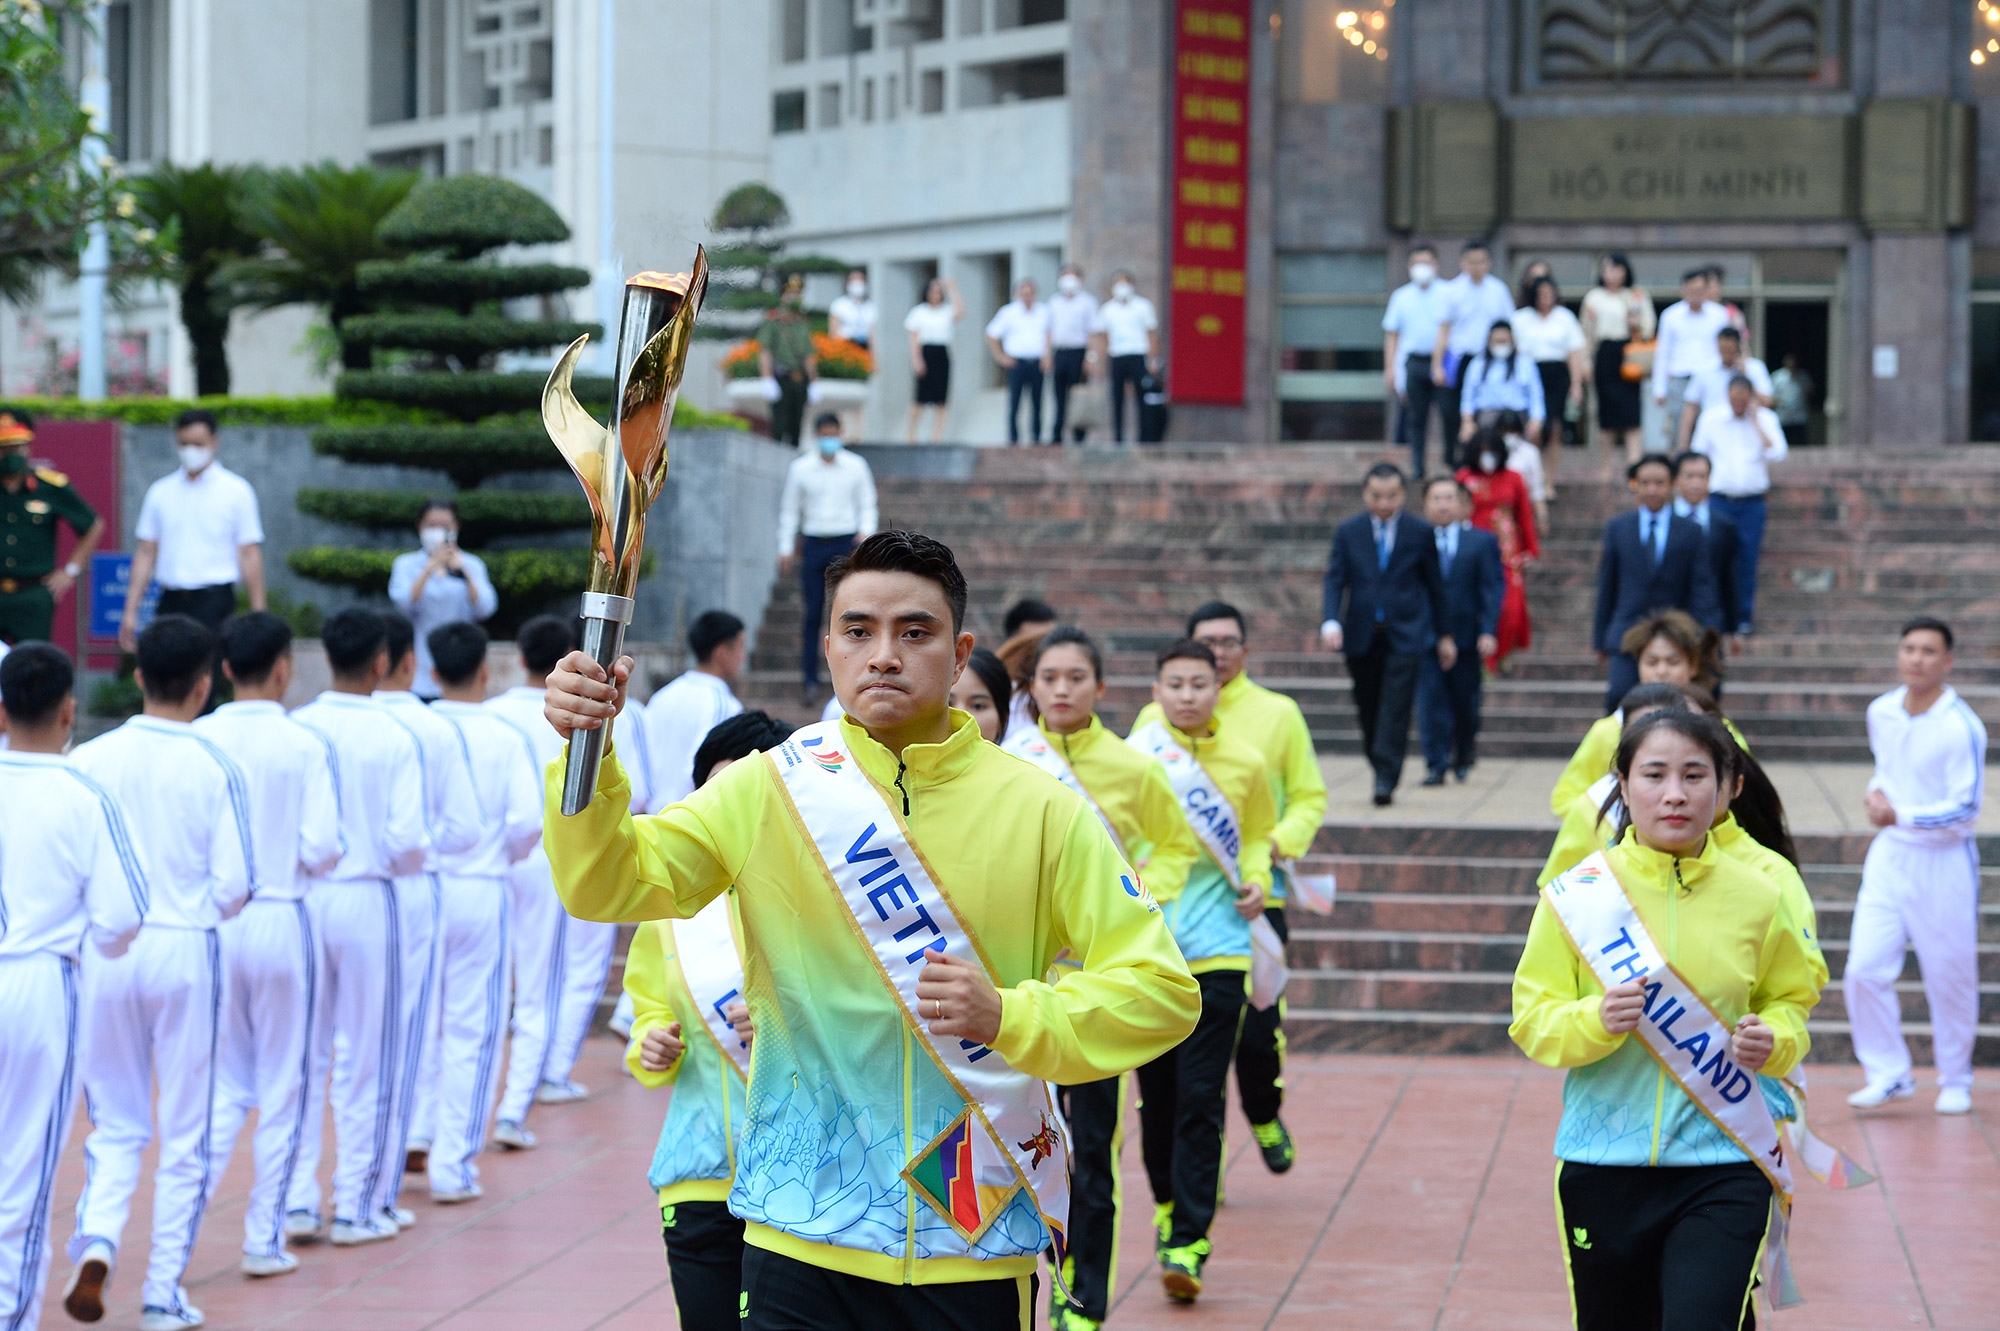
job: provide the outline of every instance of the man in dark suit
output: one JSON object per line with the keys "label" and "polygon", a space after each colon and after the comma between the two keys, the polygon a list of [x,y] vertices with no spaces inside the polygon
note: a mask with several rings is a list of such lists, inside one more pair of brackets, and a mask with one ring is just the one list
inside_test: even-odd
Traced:
{"label": "man in dark suit", "polygon": [[[1738,576],[1740,537],[1736,523],[1714,510],[1709,501],[1712,462],[1706,455],[1689,452],[1674,458],[1674,513],[1697,523],[1705,532],[1721,610],[1725,645],[1734,650],[1736,640],[1729,632],[1743,621],[1739,614],[1741,597]],[[1721,698],[1720,678],[1714,693],[1719,702]]]}
{"label": "man in dark suit", "polygon": [[1406,757],[1409,726],[1422,654],[1434,652],[1439,665],[1448,672],[1458,660],[1454,640],[1439,629],[1447,623],[1446,597],[1431,526],[1402,510],[1407,490],[1401,469],[1385,462],[1368,471],[1362,491],[1366,512],[1344,521],[1334,534],[1324,587],[1322,641],[1327,648],[1345,652],[1366,751],[1374,769],[1374,804],[1390,805]]}
{"label": "man in dark suit", "polygon": [[1639,507],[1607,522],[1602,548],[1592,641],[1600,664],[1608,667],[1605,712],[1615,711],[1624,694],[1639,682],[1636,659],[1621,651],[1620,642],[1627,629],[1652,611],[1682,608],[1707,628],[1719,628],[1722,614],[1706,537],[1698,523],[1672,513],[1673,466],[1667,456],[1649,453],[1631,466],[1627,474]]}
{"label": "man in dark suit", "polygon": [[1425,786],[1442,786],[1448,768],[1463,782],[1476,759],[1476,739],[1480,724],[1483,659],[1497,651],[1497,628],[1506,584],[1498,538],[1469,524],[1470,495],[1465,486],[1450,476],[1433,478],[1424,488],[1425,519],[1431,524],[1447,601],[1446,631],[1456,647],[1457,662],[1447,671],[1427,654],[1420,662],[1417,703],[1419,733],[1427,770]]}

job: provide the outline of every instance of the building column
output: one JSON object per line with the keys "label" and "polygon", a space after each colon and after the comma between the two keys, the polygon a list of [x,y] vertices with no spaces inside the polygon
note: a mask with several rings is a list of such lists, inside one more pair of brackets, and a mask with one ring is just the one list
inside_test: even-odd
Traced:
{"label": "building column", "polygon": [[1870,354],[1857,371],[1870,380],[1867,443],[1876,448],[1925,448],[1962,440],[1962,432],[1953,430],[1954,416],[1962,419],[1964,410],[1952,411],[1951,384],[1964,381],[1954,361],[1952,306],[1962,295],[1949,284],[1949,238],[1940,233],[1874,236],[1870,242]]}

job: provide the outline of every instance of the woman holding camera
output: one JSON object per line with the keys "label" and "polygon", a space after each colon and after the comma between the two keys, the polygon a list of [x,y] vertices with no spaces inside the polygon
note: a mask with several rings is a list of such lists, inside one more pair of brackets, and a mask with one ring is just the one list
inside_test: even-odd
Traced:
{"label": "woman holding camera", "polygon": [[420,549],[399,555],[393,564],[387,593],[397,609],[410,618],[414,628],[418,666],[412,692],[429,701],[441,695],[433,673],[427,637],[433,629],[448,623],[484,621],[497,610],[497,596],[482,559],[459,548],[460,515],[454,502],[446,498],[427,499],[417,521]]}

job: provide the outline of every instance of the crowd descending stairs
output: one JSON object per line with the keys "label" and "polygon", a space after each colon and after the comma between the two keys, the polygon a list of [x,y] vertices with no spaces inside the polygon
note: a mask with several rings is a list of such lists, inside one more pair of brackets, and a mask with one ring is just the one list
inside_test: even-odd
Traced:
{"label": "crowd descending stairs", "polygon": [[[953,546],[970,583],[969,627],[984,645],[997,645],[1000,615],[1018,596],[1041,596],[1107,647],[1107,721],[1122,728],[1147,698],[1154,650],[1180,634],[1186,611],[1211,598],[1233,602],[1249,617],[1256,677],[1298,699],[1321,752],[1356,753],[1360,741],[1341,658],[1314,649],[1327,547],[1333,526],[1359,510],[1358,487],[1366,467],[1395,454],[1360,444],[1153,450],[864,450],[877,472],[883,523],[926,531]],[[2000,458],[1964,449],[1923,455],[1797,454],[1781,468],[1770,506],[1756,633],[1729,662],[1724,703],[1758,754],[1768,760],[1866,761],[1866,702],[1893,683],[1894,629],[1912,613],[1944,614],[1961,635],[1956,685],[1993,728],[2000,729],[2000,560],[1990,534],[2000,503]],[[1290,1031],[1303,1048],[1481,1050],[1505,1045],[1509,986],[1552,832],[1536,827],[1327,826],[1314,851],[1333,860],[1343,888],[1333,916],[1295,920]],[[1538,564],[1527,573],[1535,643],[1487,686],[1484,755],[1564,758],[1602,709],[1602,674],[1588,647],[1601,526],[1631,501],[1572,455]],[[1865,837],[1804,837],[1801,844],[1836,980],[1815,1015],[1816,1057],[1846,1057],[1846,1023],[1837,985]],[[795,579],[778,580],[741,691],[749,704],[804,721],[797,685],[800,604]],[[1982,1061],[2000,1052],[2000,906],[1982,915]],[[1922,990],[1911,961],[1902,998],[1922,1059],[1928,1041]]]}

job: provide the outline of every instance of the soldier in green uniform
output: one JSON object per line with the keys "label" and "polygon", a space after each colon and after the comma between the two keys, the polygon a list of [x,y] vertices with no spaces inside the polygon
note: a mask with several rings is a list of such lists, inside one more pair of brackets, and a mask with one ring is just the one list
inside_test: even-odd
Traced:
{"label": "soldier in green uniform", "polygon": [[802,308],[803,280],[795,274],[787,280],[778,306],[768,313],[754,336],[759,348],[760,374],[777,382],[780,398],[771,405],[771,438],[798,447],[812,380],[817,377],[817,358],[812,339],[812,328]]}
{"label": "soldier in green uniform", "polygon": [[[56,605],[80,577],[103,533],[103,521],[60,472],[31,466],[28,449],[34,438],[34,418],[21,408],[0,406],[0,638],[9,644],[48,639]],[[80,538],[67,565],[57,568],[57,519],[67,523]]]}

